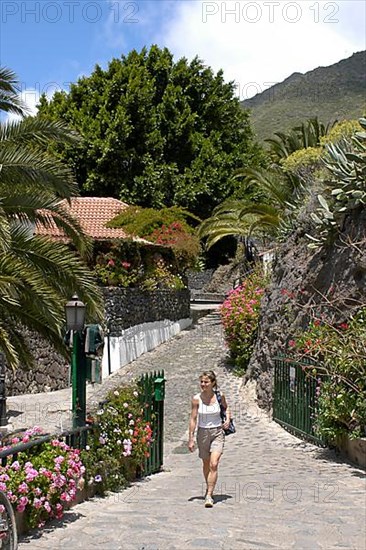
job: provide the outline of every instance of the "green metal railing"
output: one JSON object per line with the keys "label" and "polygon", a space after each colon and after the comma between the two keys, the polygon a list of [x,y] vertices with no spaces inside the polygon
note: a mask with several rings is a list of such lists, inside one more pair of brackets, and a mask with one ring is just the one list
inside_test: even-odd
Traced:
{"label": "green metal railing", "polygon": [[275,367],[274,374],[273,419],[289,431],[294,434],[319,445],[325,445],[325,441],[318,436],[314,428],[315,418],[317,411],[317,405],[316,392],[317,382],[315,377],[311,373],[311,369],[312,363],[309,361],[297,362],[289,358],[280,356],[274,358]]}
{"label": "green metal railing", "polygon": [[14,462],[17,458],[17,454],[26,451],[31,448],[47,443],[55,439],[66,442],[66,444],[75,448],[83,449],[86,445],[88,432],[93,429],[93,425],[88,425],[61,432],[57,434],[49,434],[35,438],[26,443],[20,443],[11,446],[7,449],[0,451],[0,462],[2,466],[6,466],[7,457],[11,455]]}
{"label": "green metal railing", "polygon": [[140,389],[141,403],[144,408],[144,420],[150,423],[153,433],[153,438],[151,443],[149,457],[145,458],[144,471],[144,475],[148,475],[160,471],[163,464],[163,449],[164,427],[164,409],[165,385],[164,370],[152,373],[148,373],[142,376],[138,383]]}
{"label": "green metal railing", "polygon": [[[148,475],[160,471],[163,464],[164,411],[165,385],[164,371],[152,372],[142,376],[138,383],[140,390],[141,405],[144,407],[144,420],[150,423],[152,430],[152,442],[150,448],[150,456],[145,459],[143,475]],[[14,461],[16,460],[17,454],[55,439],[62,440],[74,448],[84,449],[87,443],[87,437],[89,432],[94,429],[94,425],[85,425],[56,434],[49,434],[35,438],[26,443],[21,443],[11,446],[7,449],[0,451],[0,464],[5,465],[8,456],[12,455]]]}

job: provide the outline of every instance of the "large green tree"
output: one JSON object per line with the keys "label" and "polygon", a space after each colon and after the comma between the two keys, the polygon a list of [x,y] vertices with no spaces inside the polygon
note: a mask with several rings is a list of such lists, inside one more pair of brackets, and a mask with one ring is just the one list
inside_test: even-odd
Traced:
{"label": "large green tree", "polygon": [[[47,121],[26,117],[19,120],[0,123],[0,349],[5,355],[9,366],[16,367],[20,364],[27,365],[33,361],[24,336],[24,327],[39,333],[65,355],[66,348],[63,342],[64,304],[75,291],[87,304],[89,313],[93,319],[98,319],[102,312],[100,293],[88,269],[79,256],[87,253],[90,246],[80,227],[62,206],[62,200],[77,194],[77,187],[70,169],[66,166],[49,151],[49,143],[74,143],[77,138],[66,129],[64,123]],[[0,69],[0,110],[17,114],[24,113],[22,104],[17,95],[16,77],[9,69]],[[49,238],[33,234],[36,223],[48,226],[54,224],[62,228],[73,245],[73,249],[65,244],[53,242]]]}
{"label": "large green tree", "polygon": [[82,194],[117,197],[129,203],[146,207],[181,206],[204,218],[211,213],[212,209],[235,191],[238,182],[229,178],[237,167],[255,165],[261,153],[253,141],[248,112],[242,109],[236,97],[233,83],[225,83],[222,70],[216,74],[197,57],[190,62],[184,58],[174,61],[169,49],[152,46],[150,50],[132,51],[126,56],[111,61],[105,71],[98,65],[90,76],[80,78],[77,83],[72,85],[69,92],[57,92],[50,101],[44,96],[40,99],[39,116],[53,120],[62,119],[80,132],[83,138],[78,145],[66,146],[61,149],[61,155],[74,170]]}

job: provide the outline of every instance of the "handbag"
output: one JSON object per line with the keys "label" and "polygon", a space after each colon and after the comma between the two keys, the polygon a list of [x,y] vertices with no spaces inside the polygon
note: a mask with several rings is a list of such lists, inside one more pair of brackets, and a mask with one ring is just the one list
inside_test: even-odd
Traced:
{"label": "handbag", "polygon": [[[225,422],[226,418],[226,411],[222,403],[221,395],[219,390],[215,391],[220,408],[220,413],[222,421]],[[228,428],[223,430],[225,434],[226,435],[230,435],[236,432],[236,429],[234,423],[233,418],[230,418],[229,426]]]}

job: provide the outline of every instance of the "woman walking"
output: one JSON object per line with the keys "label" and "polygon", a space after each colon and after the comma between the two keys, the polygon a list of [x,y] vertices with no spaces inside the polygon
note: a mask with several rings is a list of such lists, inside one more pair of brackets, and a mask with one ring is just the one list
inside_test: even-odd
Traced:
{"label": "woman walking", "polygon": [[194,434],[198,422],[197,437],[197,443],[199,451],[199,456],[203,462],[203,473],[206,483],[205,507],[210,508],[214,505],[213,496],[213,492],[217,481],[218,473],[218,466],[224,447],[224,429],[229,428],[230,418],[230,412],[224,395],[221,393],[221,402],[226,415],[225,421],[223,423],[220,404],[217,397],[217,382],[215,373],[212,371],[204,371],[199,378],[200,381],[201,393],[196,394],[192,400],[192,406],[189,424],[189,437],[188,448],[192,453],[195,447],[194,438]]}

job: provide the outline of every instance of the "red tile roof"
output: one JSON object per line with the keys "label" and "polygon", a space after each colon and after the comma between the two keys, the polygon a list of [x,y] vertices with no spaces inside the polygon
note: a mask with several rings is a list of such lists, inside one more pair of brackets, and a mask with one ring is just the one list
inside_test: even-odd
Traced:
{"label": "red tile roof", "polygon": [[[106,227],[107,223],[122,211],[129,206],[125,203],[114,198],[96,197],[75,197],[71,199],[71,205],[65,200],[61,201],[62,206],[67,209],[80,224],[86,235],[90,236],[93,240],[116,239],[123,239],[132,238],[137,241],[148,242],[143,239],[129,235],[121,228],[110,228]],[[64,233],[52,223],[49,228],[37,223],[35,233],[41,235],[47,235],[59,239],[65,239]]]}

